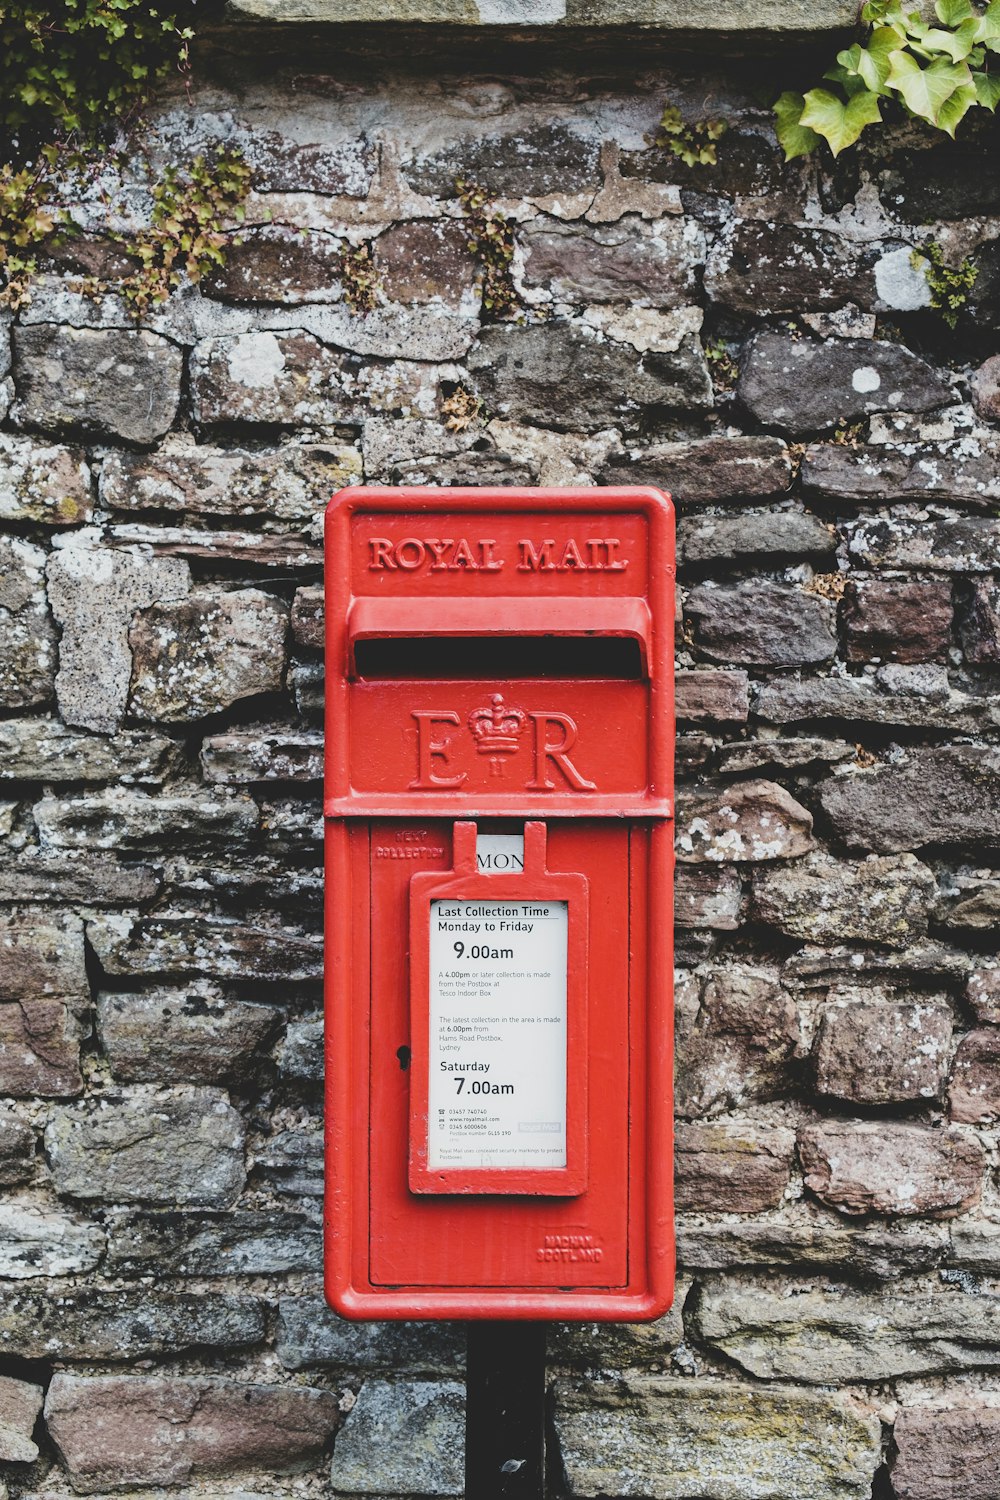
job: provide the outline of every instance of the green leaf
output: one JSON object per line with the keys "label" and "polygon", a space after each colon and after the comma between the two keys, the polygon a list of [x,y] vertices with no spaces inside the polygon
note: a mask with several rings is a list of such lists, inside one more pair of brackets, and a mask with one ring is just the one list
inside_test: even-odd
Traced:
{"label": "green leaf", "polygon": [[957,26],[975,16],[969,0],[936,0],[935,11],[938,18],[944,26]]}
{"label": "green leaf", "polygon": [[785,160],[789,161],[801,155],[808,155],[819,145],[820,135],[801,124],[801,117],[805,102],[802,95],[787,91],[782,94],[773,107],[776,118],[776,134],[785,154]]}
{"label": "green leaf", "polygon": [[950,136],[954,137],[955,129],[970,108],[977,104],[977,94],[974,84],[970,84],[957,90],[946,100],[938,114],[937,125]]}
{"label": "green leaf", "polygon": [[878,95],[866,90],[856,94],[845,103],[827,90],[814,88],[804,95],[805,107],[802,112],[801,123],[825,137],[835,157],[858,139],[866,126],[881,120]]}
{"label": "green leaf", "polygon": [[858,73],[865,85],[874,92],[882,93],[890,70],[890,56],[898,46],[898,35],[892,28],[881,27],[873,31],[866,48],[860,50]]}
{"label": "green leaf", "polygon": [[990,74],[976,72],[972,74],[978,103],[992,112],[1000,101],[1000,74]]}
{"label": "green leaf", "polygon": [[974,18],[965,22],[954,32],[932,29],[928,31],[924,39],[924,44],[930,54],[944,53],[955,62],[964,61],[973,50],[977,40],[980,27],[978,19]]}
{"label": "green leaf", "polygon": [[901,50],[891,55],[891,67],[886,83],[889,88],[897,90],[905,105],[911,113],[936,125],[943,106],[955,91],[970,84],[973,76],[967,66],[940,59],[922,69],[913,57]]}

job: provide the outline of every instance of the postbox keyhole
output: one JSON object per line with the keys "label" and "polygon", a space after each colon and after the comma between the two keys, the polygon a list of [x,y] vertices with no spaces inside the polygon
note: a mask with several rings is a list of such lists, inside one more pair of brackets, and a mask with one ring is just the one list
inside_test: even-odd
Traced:
{"label": "postbox keyhole", "polygon": [[403,1072],[409,1069],[411,1058],[411,1050],[409,1046],[405,1045],[401,1045],[396,1051],[396,1055],[399,1061],[400,1068]]}

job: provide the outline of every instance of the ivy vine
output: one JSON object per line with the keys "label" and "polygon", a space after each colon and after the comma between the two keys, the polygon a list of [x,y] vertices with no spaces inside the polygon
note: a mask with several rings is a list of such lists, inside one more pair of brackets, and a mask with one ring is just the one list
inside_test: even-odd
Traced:
{"label": "ivy vine", "polygon": [[856,142],[867,127],[881,120],[883,101],[895,101],[908,116],[921,119],[952,136],[969,109],[980,106],[994,112],[1000,99],[1000,70],[990,71],[991,55],[1000,52],[1000,0],[991,0],[984,9],[976,9],[970,0],[935,0],[936,24],[903,7],[901,0],[867,0],[860,17],[870,29],[864,41],[838,53],[836,63],[823,77],[833,87],[816,87],[803,94],[784,92],[775,105],[778,135],[787,160],[812,152],[824,139],[835,156]]}

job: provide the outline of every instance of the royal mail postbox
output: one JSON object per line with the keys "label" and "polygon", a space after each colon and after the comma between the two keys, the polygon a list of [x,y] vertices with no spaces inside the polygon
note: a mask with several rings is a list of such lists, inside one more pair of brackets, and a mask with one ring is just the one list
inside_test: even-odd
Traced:
{"label": "royal mail postbox", "polygon": [[325,806],[327,861],[327,1297],[351,1317],[648,1320],[670,1305],[673,1276],[671,1090],[673,517],[668,498],[649,488],[564,490],[353,488],[334,497],[327,514],[327,745]]}

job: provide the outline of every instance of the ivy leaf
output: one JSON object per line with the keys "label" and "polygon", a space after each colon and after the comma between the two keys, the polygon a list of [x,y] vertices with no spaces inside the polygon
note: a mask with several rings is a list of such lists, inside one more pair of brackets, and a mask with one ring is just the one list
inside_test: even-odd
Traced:
{"label": "ivy leaf", "polygon": [[926,48],[931,52],[945,53],[955,62],[965,61],[973,50],[979,37],[980,23],[978,18],[973,18],[963,23],[953,32],[936,29],[929,29],[923,40]]}
{"label": "ivy leaf", "polygon": [[800,122],[805,103],[803,95],[787,91],[782,94],[773,107],[776,118],[776,131],[779,142],[784,150],[786,162],[802,155],[808,155],[819,145],[820,135]]}
{"label": "ivy leaf", "polygon": [[878,93],[883,91],[890,69],[890,57],[893,51],[897,49],[899,41],[897,33],[890,27],[880,27],[874,30],[865,49],[859,49],[860,55],[858,73],[867,88]]}
{"label": "ivy leaf", "polygon": [[881,119],[878,95],[865,89],[844,102],[825,89],[813,89],[804,95],[805,106],[801,116],[801,123],[825,137],[835,157],[858,139],[865,127]]}
{"label": "ivy leaf", "polygon": [[1000,101],[1000,74],[988,74],[975,71],[972,76],[978,103],[992,112]]}
{"label": "ivy leaf", "polygon": [[977,103],[977,93],[973,83],[955,91],[945,102],[938,114],[937,125],[950,136],[954,137],[956,127],[971,107]]}
{"label": "ivy leaf", "polygon": [[961,23],[974,18],[974,12],[969,0],[936,0],[935,11],[938,18],[944,26],[957,26]]}
{"label": "ivy leaf", "polygon": [[891,67],[886,86],[897,90],[908,110],[915,115],[937,125],[942,107],[956,90],[971,83],[972,75],[966,66],[939,59],[923,69],[910,54],[898,50],[891,56]]}

